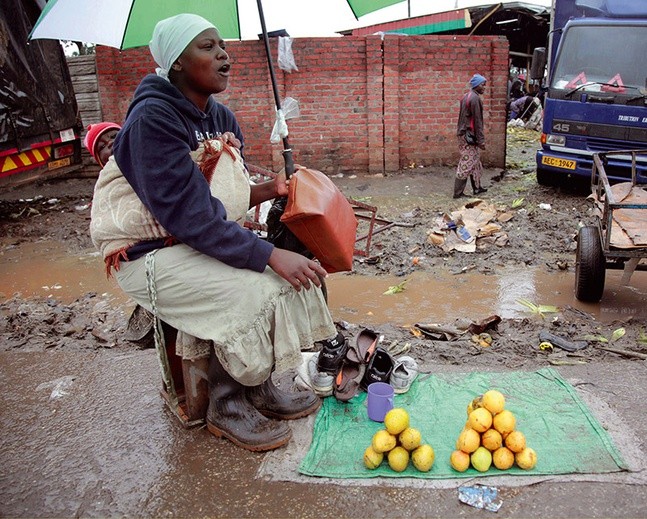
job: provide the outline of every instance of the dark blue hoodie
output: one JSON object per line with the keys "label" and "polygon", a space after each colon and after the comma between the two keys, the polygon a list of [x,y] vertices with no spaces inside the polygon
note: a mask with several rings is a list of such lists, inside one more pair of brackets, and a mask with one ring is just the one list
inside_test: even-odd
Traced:
{"label": "dark blue hoodie", "polygon": [[[200,142],[230,130],[243,143],[242,133],[234,115],[227,107],[210,98],[206,112],[202,112],[168,81],[155,75],[147,75],[137,88],[123,127],[116,137],[113,150],[116,163],[140,199],[162,226],[176,239],[202,253],[213,257],[231,266],[263,272],[273,249],[272,245],[232,221],[227,221],[225,208],[220,201],[212,196],[207,181],[188,153],[198,148]],[[131,261],[162,245],[159,241],[136,244],[127,253]]]}

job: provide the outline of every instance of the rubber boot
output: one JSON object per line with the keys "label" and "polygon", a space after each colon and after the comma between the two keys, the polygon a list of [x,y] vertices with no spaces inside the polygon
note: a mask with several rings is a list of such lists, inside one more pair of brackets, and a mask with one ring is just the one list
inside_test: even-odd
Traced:
{"label": "rubber boot", "polygon": [[256,409],[262,414],[268,417],[283,420],[297,419],[308,415],[316,411],[321,406],[321,399],[313,392],[309,390],[305,390],[294,392],[287,392],[276,387],[270,377],[262,385],[246,388],[246,393],[249,400]]}
{"label": "rubber boot", "polygon": [[464,190],[467,184],[467,178],[463,179],[457,178],[455,180],[453,198],[457,198],[466,197],[465,193],[464,195]]}
{"label": "rubber boot", "polygon": [[222,366],[213,351],[210,358],[208,378],[209,388],[209,404],[207,412],[207,429],[217,437],[225,437],[240,447],[252,451],[266,451],[275,449],[288,443],[292,435],[291,429],[284,423],[266,418],[251,404],[246,395],[246,387],[232,378]]}

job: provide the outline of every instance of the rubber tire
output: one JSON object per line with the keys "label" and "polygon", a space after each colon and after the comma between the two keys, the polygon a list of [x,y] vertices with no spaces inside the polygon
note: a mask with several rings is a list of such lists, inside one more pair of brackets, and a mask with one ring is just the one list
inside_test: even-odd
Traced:
{"label": "rubber tire", "polygon": [[579,229],[576,254],[575,285],[575,296],[579,301],[596,303],[600,301],[604,292],[606,263],[602,247],[600,235],[596,226],[586,226]]}
{"label": "rubber tire", "polygon": [[539,185],[551,187],[555,187],[560,185],[559,179],[555,173],[544,169],[538,168],[536,172],[536,178]]}

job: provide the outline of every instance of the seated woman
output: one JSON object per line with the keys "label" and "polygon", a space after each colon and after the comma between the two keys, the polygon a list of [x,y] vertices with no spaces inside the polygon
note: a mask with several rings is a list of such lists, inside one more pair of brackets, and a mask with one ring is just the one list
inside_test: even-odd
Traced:
{"label": "seated woman", "polygon": [[322,340],[324,348],[334,352],[345,339],[336,329],[321,290],[320,276],[328,275],[319,263],[299,254],[275,247],[241,225],[248,208],[288,192],[284,173],[269,181],[251,186],[241,156],[245,140],[234,114],[211,96],[227,89],[231,68],[224,42],[214,24],[196,15],[182,14],[157,23],[149,48],[159,68],[140,82],[114,145],[114,158],[104,167],[96,185],[92,209],[91,236],[119,285],[132,299],[184,334],[201,339],[186,347],[178,347],[178,354],[190,360],[209,356],[209,405],[206,418],[209,431],[249,450],[262,451],[276,448],[288,442],[292,431],[282,420],[298,418],[316,411],[322,402],[313,392],[282,392],[272,383],[271,374],[299,366],[303,350]]}

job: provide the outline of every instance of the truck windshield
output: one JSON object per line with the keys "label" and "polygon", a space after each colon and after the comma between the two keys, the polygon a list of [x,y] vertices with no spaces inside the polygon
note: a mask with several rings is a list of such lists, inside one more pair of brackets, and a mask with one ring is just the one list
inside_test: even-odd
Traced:
{"label": "truck windshield", "polygon": [[594,91],[611,92],[636,96],[636,92],[647,93],[647,53],[644,46],[647,41],[647,27],[626,25],[609,27],[596,25],[594,26],[575,26],[566,31],[562,37],[560,50],[556,62],[551,84],[552,89]]}

